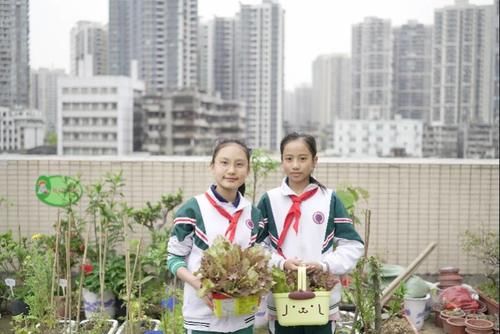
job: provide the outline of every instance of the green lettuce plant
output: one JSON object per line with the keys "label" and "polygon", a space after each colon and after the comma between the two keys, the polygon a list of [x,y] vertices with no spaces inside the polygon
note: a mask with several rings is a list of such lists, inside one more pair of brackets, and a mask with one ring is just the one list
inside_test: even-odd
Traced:
{"label": "green lettuce plant", "polygon": [[202,259],[200,268],[195,274],[201,276],[201,288],[199,291],[199,296],[204,296],[214,292],[225,294],[233,297],[239,297],[259,295],[264,295],[271,289],[273,282],[270,268],[268,266],[269,256],[262,247],[257,245],[243,250],[240,246],[232,244],[223,237],[219,235],[215,240],[211,247],[206,250]]}
{"label": "green lettuce plant", "polygon": [[[286,270],[282,270],[276,267],[273,267],[272,274],[274,284],[272,290],[273,293],[283,293],[295,291],[298,289],[297,284],[297,271]],[[328,272],[317,271],[307,273],[307,291],[329,291],[333,289],[335,285],[339,282],[336,276]]]}

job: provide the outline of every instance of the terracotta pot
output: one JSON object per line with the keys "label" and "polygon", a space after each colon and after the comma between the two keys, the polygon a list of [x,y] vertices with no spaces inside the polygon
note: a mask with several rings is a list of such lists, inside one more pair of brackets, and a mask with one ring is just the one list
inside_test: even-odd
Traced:
{"label": "terracotta pot", "polygon": [[451,327],[449,323],[448,324],[448,319],[450,318],[444,318],[440,316],[442,320],[442,326],[444,333],[449,334],[451,330]]}
{"label": "terracotta pot", "polygon": [[457,274],[449,273],[440,275],[439,276],[439,286],[443,288],[459,285],[461,285],[463,281],[463,277]]}
{"label": "terracotta pot", "polygon": [[466,315],[464,311],[460,309],[457,309],[453,310],[442,310],[440,313],[440,314],[443,319],[452,318],[465,318]]}
{"label": "terracotta pot", "polygon": [[434,323],[436,327],[441,328],[443,327],[443,323],[442,319],[440,315],[440,311],[434,311],[433,309],[434,319]]}
{"label": "terracotta pot", "polygon": [[439,280],[440,282],[444,280],[462,281],[463,279],[463,277],[462,276],[457,274],[448,273],[446,274],[440,274],[439,276]]}
{"label": "terracotta pot", "polygon": [[488,320],[482,319],[466,319],[465,322],[466,327],[468,331],[466,332],[473,334],[492,334],[493,332],[494,323]]}
{"label": "terracotta pot", "polygon": [[458,274],[459,270],[459,268],[453,267],[444,267],[439,269],[439,273],[442,274],[447,273],[451,273]]}
{"label": "terracotta pot", "polygon": [[465,318],[449,318],[446,320],[448,327],[448,334],[465,334],[465,327],[466,329],[465,322]]}
{"label": "terracotta pot", "polygon": [[493,334],[494,333],[493,330],[490,330],[485,332],[483,331],[479,332],[466,328],[465,329],[465,333],[471,334],[475,334],[479,333],[486,334],[484,333],[491,334],[489,333]]}

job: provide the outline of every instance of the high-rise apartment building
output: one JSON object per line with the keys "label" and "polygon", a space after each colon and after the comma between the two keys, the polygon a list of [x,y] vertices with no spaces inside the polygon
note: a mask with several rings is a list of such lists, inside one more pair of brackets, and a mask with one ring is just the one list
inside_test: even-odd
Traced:
{"label": "high-rise apartment building", "polygon": [[11,106],[22,106],[27,107],[29,103],[29,79],[30,75],[29,68],[29,0],[0,0],[0,106],[10,107]]}
{"label": "high-rise apartment building", "polygon": [[104,75],[108,74],[107,66],[108,66],[107,58],[108,52],[108,39],[107,26],[96,22],[82,21],[78,21],[75,26],[71,29],[71,39],[70,37],[71,46],[70,53],[71,75],[78,76],[84,72],[90,75]]}
{"label": "high-rise apartment building", "polygon": [[435,10],[434,17],[432,92],[431,122],[435,125],[478,124],[488,124],[493,121],[494,99],[494,87],[495,73],[494,58],[499,46],[495,42],[495,19],[499,20],[494,5],[477,5],[469,4],[467,0],[456,0],[454,5]]}
{"label": "high-rise apartment building", "polygon": [[284,121],[286,122],[288,130],[297,131],[305,131],[305,126],[317,126],[318,124],[312,122],[313,106],[313,94],[311,86],[308,84],[303,84],[298,86],[292,92],[285,92],[285,100]]}
{"label": "high-rise apartment building", "polygon": [[67,76],[63,69],[55,69],[39,68],[41,69],[31,71],[30,103],[30,107],[41,112],[41,114],[45,121],[47,131],[53,132],[57,132],[57,81],[59,77]]}
{"label": "high-rise apartment building", "polygon": [[198,11],[197,0],[145,0],[141,1],[129,0],[110,0],[109,15],[109,70],[111,75],[132,75],[134,70],[131,66],[131,60],[137,60],[139,78],[145,82],[147,92],[151,94],[159,94],[184,87],[196,87],[198,76],[198,56]]}
{"label": "high-rise apartment building", "polygon": [[394,55],[393,68],[394,72],[393,103],[393,108],[394,114],[404,119],[412,119],[428,121],[430,113],[431,92],[432,46],[432,27],[424,25],[415,21],[409,21],[408,23],[394,29]]}
{"label": "high-rise apartment building", "polygon": [[312,109],[308,114],[312,122],[325,127],[332,128],[334,120],[339,119],[351,119],[351,58],[347,55],[333,54],[331,55],[322,55],[317,57],[314,61],[312,67],[312,84],[313,104]]}
{"label": "high-rise apartment building", "polygon": [[128,0],[109,0],[108,43],[108,71],[110,75],[119,75],[126,76],[130,75],[131,59],[137,59],[136,55],[132,54],[133,46],[137,44],[137,33],[138,29],[133,30],[131,22],[132,6],[133,2]]}
{"label": "high-rise apartment building", "polygon": [[271,0],[264,0],[262,4],[250,5],[241,4],[237,19],[236,27],[237,43],[236,47],[237,53],[236,58],[238,99],[244,101],[246,105],[246,137],[248,144],[252,147],[260,147],[272,150],[277,150],[282,136],[283,121],[284,79],[284,11],[280,4]]}
{"label": "high-rise apartment building", "polygon": [[392,72],[393,50],[391,21],[372,17],[366,17],[362,23],[356,24],[352,26],[352,47],[351,51],[352,59],[352,118],[364,120],[368,119],[373,120],[382,119],[387,120],[391,118],[392,94]]}
{"label": "high-rise apartment building", "polygon": [[200,89],[212,94],[219,94],[223,99],[232,100],[236,99],[236,85],[235,30],[235,18],[227,18],[217,17],[209,21],[205,22],[200,25],[199,41],[199,85]]}

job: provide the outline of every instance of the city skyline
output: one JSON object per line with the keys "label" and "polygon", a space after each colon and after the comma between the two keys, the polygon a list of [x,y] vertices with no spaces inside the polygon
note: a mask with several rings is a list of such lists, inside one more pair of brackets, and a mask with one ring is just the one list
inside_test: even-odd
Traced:
{"label": "city skyline", "polygon": [[[340,53],[350,53],[352,25],[361,22],[364,17],[372,16],[391,20],[392,26],[399,26],[410,20],[416,20],[425,24],[432,24],[435,9],[454,4],[454,0],[432,0],[414,1],[380,0],[375,3],[365,0],[352,0],[349,5],[319,0],[305,2],[298,0],[283,0],[279,2],[285,10],[285,88],[289,90],[304,83],[311,83],[312,63],[316,57],[323,54]],[[41,67],[54,68],[64,68],[68,73],[70,68],[70,30],[80,20],[93,21],[103,23],[108,23],[108,0],[39,0],[30,2],[30,63],[33,70]],[[199,0],[199,14],[202,21],[217,16],[227,17],[232,16],[239,10],[239,2],[235,0],[220,0],[216,2],[205,0]],[[493,4],[493,0],[469,0],[473,4]],[[261,3],[261,0],[245,0],[242,4],[252,4]],[[332,37],[331,31],[339,32]]]}

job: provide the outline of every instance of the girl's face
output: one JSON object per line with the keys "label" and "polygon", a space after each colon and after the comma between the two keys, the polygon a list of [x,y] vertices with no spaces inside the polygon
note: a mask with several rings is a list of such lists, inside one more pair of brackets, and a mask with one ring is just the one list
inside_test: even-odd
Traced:
{"label": "girl's face", "polygon": [[286,144],[283,150],[282,159],[282,167],[284,172],[288,177],[289,183],[297,185],[299,184],[303,184],[307,185],[309,182],[309,178],[317,164],[317,156],[313,158],[312,154],[307,145],[303,140],[297,139]]}
{"label": "girl's face", "polygon": [[243,184],[250,171],[249,164],[246,154],[243,149],[237,144],[228,144],[218,151],[211,168],[219,192],[230,192],[237,191],[239,187]]}

